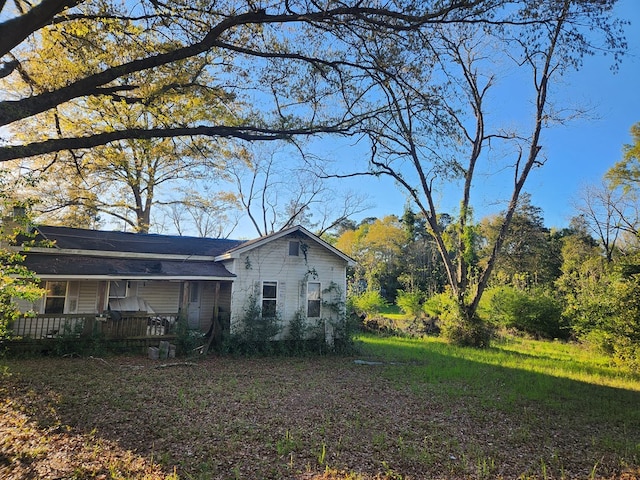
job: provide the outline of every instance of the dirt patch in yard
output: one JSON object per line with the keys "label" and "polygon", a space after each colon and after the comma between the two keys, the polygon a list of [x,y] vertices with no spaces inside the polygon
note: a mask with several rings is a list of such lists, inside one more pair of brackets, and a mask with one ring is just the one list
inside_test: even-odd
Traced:
{"label": "dirt patch in yard", "polygon": [[170,367],[158,368],[160,363],[141,358],[120,357],[104,359],[41,359],[8,361],[5,374],[0,377],[0,478],[185,478],[192,479],[267,478],[317,479],[530,478],[611,478],[638,479],[637,451],[621,455],[615,438],[640,433],[625,431],[626,426],[579,416],[567,418],[554,410],[525,403],[501,409],[471,392],[453,399],[447,393],[450,385],[393,381],[408,369],[430,368],[426,365],[363,365],[342,357],[289,359],[281,358],[241,359],[212,357],[198,362],[179,362]]}

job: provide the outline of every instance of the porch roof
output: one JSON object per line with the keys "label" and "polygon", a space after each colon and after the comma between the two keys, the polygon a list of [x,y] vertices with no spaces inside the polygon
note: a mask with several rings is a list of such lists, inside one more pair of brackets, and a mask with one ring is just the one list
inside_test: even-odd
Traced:
{"label": "porch roof", "polygon": [[183,280],[194,279],[207,280],[232,280],[235,276],[226,269],[222,264],[211,261],[168,260],[155,259],[121,258],[89,256],[51,255],[30,253],[24,262],[26,267],[35,272],[42,278],[52,277],[85,278],[115,278]]}

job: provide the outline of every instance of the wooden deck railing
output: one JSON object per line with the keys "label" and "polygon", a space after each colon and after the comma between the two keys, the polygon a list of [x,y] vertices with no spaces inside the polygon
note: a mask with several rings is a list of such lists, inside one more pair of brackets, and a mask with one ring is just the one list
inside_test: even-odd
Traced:
{"label": "wooden deck railing", "polygon": [[118,319],[88,314],[41,314],[31,317],[20,317],[10,327],[13,338],[30,339],[39,339],[58,338],[64,336],[89,336],[93,334],[102,334],[105,338],[118,339],[154,337],[174,334],[178,314],[173,312],[168,314],[157,314],[123,315]]}

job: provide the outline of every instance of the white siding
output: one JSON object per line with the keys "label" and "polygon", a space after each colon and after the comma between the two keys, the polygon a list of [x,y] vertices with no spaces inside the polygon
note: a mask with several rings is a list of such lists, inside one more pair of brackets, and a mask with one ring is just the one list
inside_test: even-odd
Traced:
{"label": "white siding", "polygon": [[138,282],[138,286],[137,295],[147,301],[147,302],[156,313],[177,313],[180,305],[181,286],[181,282],[155,281],[147,281],[143,282]]}
{"label": "white siding", "polygon": [[78,309],[78,313],[101,313],[97,311],[97,303],[98,281],[80,281],[79,290]]}
{"label": "white siding", "polygon": [[[98,282],[94,281],[74,281],[69,283],[76,286],[74,286],[68,290],[68,294],[73,293],[73,297],[77,300],[77,303],[75,311],[67,313],[96,313],[97,287]],[[25,312],[31,310],[40,313],[42,312],[42,299],[32,303],[21,300],[17,300],[17,303],[21,311]]]}
{"label": "white siding", "polygon": [[[289,256],[289,241],[295,238],[283,237],[249,251],[236,260],[233,271],[238,275],[233,285],[232,308],[232,327],[241,320],[249,297],[256,287],[260,296],[262,281],[278,281],[278,303],[277,308],[285,326],[292,320],[299,309],[306,311],[306,285],[308,281],[320,282],[324,290],[333,282],[339,286],[344,301],[346,270],[345,261],[317,243],[304,237],[300,240],[307,246],[305,255],[302,248],[299,256]],[[323,308],[322,316],[327,318],[330,312]]]}

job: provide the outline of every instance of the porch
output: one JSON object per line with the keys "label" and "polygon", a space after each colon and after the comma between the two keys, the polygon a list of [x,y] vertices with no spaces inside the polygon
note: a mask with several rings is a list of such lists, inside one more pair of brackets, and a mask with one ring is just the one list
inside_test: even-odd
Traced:
{"label": "porch", "polygon": [[42,340],[59,338],[63,337],[72,338],[90,337],[94,335],[109,339],[123,339],[154,338],[175,335],[178,313],[157,313],[149,314],[138,312],[131,314],[121,314],[112,316],[89,314],[38,314],[34,316],[20,317],[10,325],[10,334],[13,341],[27,340]]}

